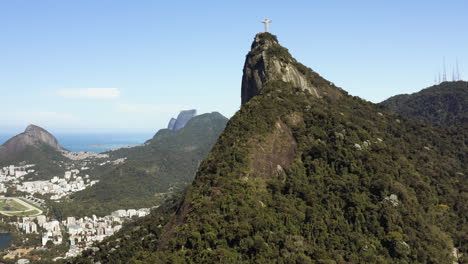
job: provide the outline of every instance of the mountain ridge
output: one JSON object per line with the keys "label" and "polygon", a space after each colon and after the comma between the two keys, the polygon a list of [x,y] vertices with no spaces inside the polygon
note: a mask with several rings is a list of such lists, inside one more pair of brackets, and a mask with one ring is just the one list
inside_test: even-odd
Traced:
{"label": "mountain ridge", "polygon": [[432,86],[411,94],[404,94],[393,96],[383,101],[379,104],[393,111],[410,118],[417,119],[439,126],[444,125],[459,125],[468,124],[468,82],[462,81],[455,81],[453,82],[445,82]]}

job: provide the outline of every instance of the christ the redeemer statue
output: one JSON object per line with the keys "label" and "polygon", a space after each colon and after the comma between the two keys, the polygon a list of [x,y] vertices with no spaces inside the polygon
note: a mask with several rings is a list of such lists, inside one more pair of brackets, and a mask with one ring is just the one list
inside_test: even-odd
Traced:
{"label": "christ the redeemer statue", "polygon": [[270,23],[273,21],[266,19],[262,21],[261,22],[265,24],[265,32],[268,32],[268,27],[269,23]]}

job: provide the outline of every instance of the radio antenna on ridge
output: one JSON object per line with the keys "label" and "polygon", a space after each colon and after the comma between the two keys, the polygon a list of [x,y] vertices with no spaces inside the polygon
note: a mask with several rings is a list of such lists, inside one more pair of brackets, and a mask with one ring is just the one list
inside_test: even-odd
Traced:
{"label": "radio antenna on ridge", "polygon": [[446,74],[446,68],[445,61],[445,57],[443,57],[443,76],[442,80],[443,82],[447,81]]}

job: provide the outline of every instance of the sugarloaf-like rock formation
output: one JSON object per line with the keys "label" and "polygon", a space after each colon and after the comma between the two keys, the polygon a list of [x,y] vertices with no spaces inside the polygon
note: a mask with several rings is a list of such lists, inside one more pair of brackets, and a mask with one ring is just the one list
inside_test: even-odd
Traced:
{"label": "sugarloaf-like rock formation", "polygon": [[0,160],[13,160],[19,155],[26,150],[30,148],[35,149],[39,149],[44,147],[48,147],[52,150],[59,151],[65,150],[58,142],[56,138],[50,133],[44,129],[38,126],[31,124],[26,128],[24,132],[13,137],[3,144],[0,148]]}
{"label": "sugarloaf-like rock formation", "polygon": [[193,183],[184,193],[162,205],[149,216],[125,227],[112,238],[83,254],[75,263],[343,263],[438,263],[451,264],[458,259],[452,252],[468,253],[466,241],[468,212],[465,187],[468,159],[466,149],[467,131],[438,128],[405,118],[374,104],[348,94],[292,58],[287,50],[279,45],[275,37],[267,32],[256,36],[244,67],[241,108],[230,120],[206,159],[202,161]]}

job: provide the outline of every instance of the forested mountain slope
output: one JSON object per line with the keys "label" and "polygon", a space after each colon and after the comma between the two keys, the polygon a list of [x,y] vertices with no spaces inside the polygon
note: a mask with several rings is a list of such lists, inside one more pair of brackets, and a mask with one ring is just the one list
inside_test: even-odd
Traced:
{"label": "forested mountain slope", "polygon": [[130,148],[124,148],[114,151],[108,152],[111,160],[126,158],[124,162],[100,177],[99,183],[72,195],[69,201],[57,204],[56,214],[59,218],[69,215],[105,215],[115,210],[123,208],[138,208],[154,206],[163,199],[173,190],[177,189],[179,191],[192,182],[201,160],[206,157],[227,123],[228,119],[217,112],[214,112],[193,117],[184,128],[174,131],[167,129],[159,130],[153,138],[141,146]]}
{"label": "forested mountain slope", "polygon": [[[467,171],[466,131],[448,128],[435,128],[424,123],[403,118],[374,104],[349,95],[292,58],[271,33],[262,33],[257,35],[244,67],[244,76],[257,72],[255,82],[243,81],[241,108],[231,119],[206,159],[202,162],[192,185],[180,198],[169,201],[145,218],[125,227],[122,231],[98,244],[98,250],[90,250],[71,262],[81,263],[220,263],[453,263],[452,251],[456,248],[466,255],[467,250],[465,240],[467,233],[466,175]],[[251,56],[260,56],[250,62]]]}
{"label": "forested mountain slope", "polygon": [[389,109],[402,115],[410,118],[422,120],[437,125],[442,125],[446,126],[455,125],[468,124],[468,82],[462,81],[456,81],[452,82],[444,82],[422,90],[416,93],[398,95],[391,97],[379,104]]}

